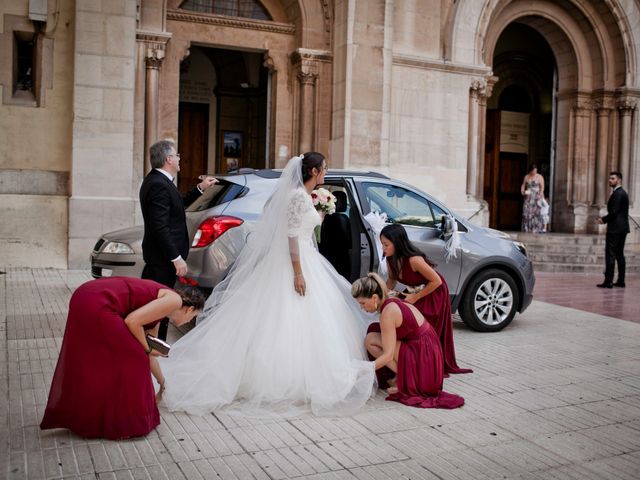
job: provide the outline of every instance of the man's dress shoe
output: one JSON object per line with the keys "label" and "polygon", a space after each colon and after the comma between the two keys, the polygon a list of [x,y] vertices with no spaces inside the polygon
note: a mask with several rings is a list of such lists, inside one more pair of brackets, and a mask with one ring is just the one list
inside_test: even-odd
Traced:
{"label": "man's dress shoe", "polygon": [[613,288],[613,284],[610,282],[604,282],[600,284],[597,284],[597,287],[602,288],[609,288],[609,289]]}

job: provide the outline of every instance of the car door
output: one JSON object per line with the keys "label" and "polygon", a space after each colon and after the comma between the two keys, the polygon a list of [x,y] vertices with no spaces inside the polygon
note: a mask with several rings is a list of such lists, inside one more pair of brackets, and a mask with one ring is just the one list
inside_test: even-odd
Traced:
{"label": "car door", "polygon": [[366,180],[359,183],[358,188],[364,209],[377,212],[386,215],[389,223],[398,223],[404,226],[411,241],[426,254],[433,263],[437,264],[436,268],[443,276],[447,283],[451,294],[455,294],[458,290],[461,268],[461,254],[447,262],[445,245],[446,241],[442,234],[442,217],[448,213],[443,207],[422,195],[401,185],[375,180]]}

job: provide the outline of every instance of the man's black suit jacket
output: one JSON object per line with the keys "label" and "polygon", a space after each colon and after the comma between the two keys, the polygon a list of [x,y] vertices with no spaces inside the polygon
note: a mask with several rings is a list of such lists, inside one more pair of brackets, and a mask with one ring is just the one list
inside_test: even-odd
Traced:
{"label": "man's black suit jacket", "polygon": [[144,235],[142,245],[144,262],[148,264],[165,264],[180,256],[186,260],[189,250],[189,241],[184,208],[195,200],[202,193],[195,187],[183,197],[170,179],[161,172],[154,169],[145,178],[140,189],[140,200],[144,223]]}
{"label": "man's black suit jacket", "polygon": [[621,187],[613,191],[608,200],[607,207],[608,214],[602,218],[603,223],[607,223],[607,234],[628,234],[630,231],[628,219],[629,201],[626,191]]}

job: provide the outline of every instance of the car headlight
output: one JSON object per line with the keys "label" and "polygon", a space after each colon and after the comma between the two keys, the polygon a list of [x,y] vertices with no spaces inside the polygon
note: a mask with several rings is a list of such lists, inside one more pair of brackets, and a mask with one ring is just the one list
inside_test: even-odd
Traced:
{"label": "car headlight", "polygon": [[102,250],[102,253],[117,254],[133,254],[134,252],[132,248],[128,244],[124,243],[118,242],[107,241]]}
{"label": "car headlight", "polygon": [[527,252],[526,247],[522,242],[516,241],[511,242],[513,243],[514,247],[518,250],[525,256],[527,256]]}

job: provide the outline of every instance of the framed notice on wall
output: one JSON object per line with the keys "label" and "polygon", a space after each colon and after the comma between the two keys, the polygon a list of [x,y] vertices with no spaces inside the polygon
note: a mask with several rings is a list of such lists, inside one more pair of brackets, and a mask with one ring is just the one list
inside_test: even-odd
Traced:
{"label": "framed notice on wall", "polygon": [[223,171],[228,171],[240,168],[244,152],[243,132],[239,131],[223,130],[222,129],[221,150],[222,167]]}

